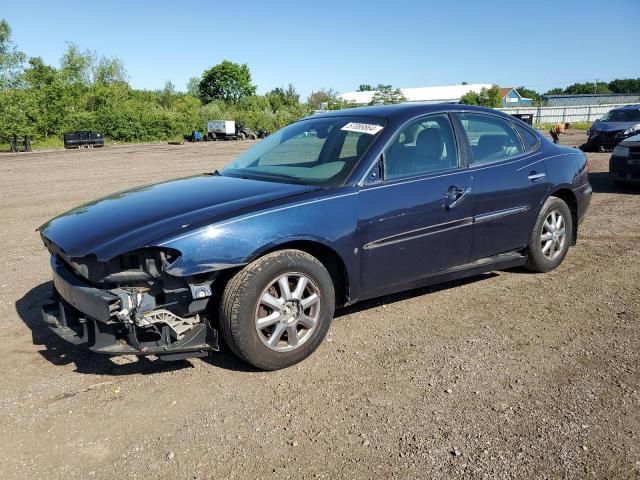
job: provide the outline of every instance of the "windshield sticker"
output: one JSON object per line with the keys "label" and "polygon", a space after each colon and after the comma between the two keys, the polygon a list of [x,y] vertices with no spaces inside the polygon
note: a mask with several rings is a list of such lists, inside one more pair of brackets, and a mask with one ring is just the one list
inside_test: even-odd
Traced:
{"label": "windshield sticker", "polygon": [[367,134],[374,135],[384,128],[382,126],[377,124],[373,124],[353,122],[349,122],[340,129],[346,131],[352,132],[363,133]]}

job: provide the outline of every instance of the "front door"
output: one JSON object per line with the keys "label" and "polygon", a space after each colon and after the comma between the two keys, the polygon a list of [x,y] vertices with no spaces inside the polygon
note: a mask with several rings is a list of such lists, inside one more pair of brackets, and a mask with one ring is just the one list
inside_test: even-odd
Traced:
{"label": "front door", "polygon": [[411,123],[399,133],[385,150],[382,163],[382,180],[364,185],[359,194],[359,227],[361,258],[361,285],[363,296],[371,296],[388,289],[468,261],[470,257],[472,233],[472,178],[467,168],[460,166],[458,150],[450,119],[445,113],[422,117]]}

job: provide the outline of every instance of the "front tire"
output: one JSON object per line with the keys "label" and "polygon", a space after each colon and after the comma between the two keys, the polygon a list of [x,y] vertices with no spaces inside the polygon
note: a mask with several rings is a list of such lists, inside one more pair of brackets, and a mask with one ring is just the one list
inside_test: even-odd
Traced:
{"label": "front tire", "polygon": [[547,272],[553,270],[562,263],[568,251],[573,235],[573,219],[569,208],[563,200],[557,197],[549,197],[540,211],[534,228],[530,236],[528,244],[528,256],[525,267],[535,272]]}
{"label": "front tire", "polygon": [[266,255],[247,265],[228,282],[223,293],[220,308],[220,328],[226,343],[242,360],[260,369],[275,370],[291,366],[303,360],[315,351],[326,335],[332,320],[335,306],[334,284],[325,267],[314,257],[300,250],[280,250]]}

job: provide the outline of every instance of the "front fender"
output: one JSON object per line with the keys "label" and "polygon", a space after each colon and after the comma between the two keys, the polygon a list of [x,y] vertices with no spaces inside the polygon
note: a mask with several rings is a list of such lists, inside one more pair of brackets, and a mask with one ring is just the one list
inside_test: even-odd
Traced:
{"label": "front fender", "polygon": [[249,213],[230,219],[199,228],[172,238],[163,239],[157,242],[157,246],[173,248],[181,252],[181,258],[166,270],[171,275],[183,277],[246,265],[265,252],[285,243],[302,240],[317,242],[334,250],[343,260],[350,276],[358,266],[354,249],[356,245],[357,212],[356,191],[348,188],[348,191],[315,198]]}

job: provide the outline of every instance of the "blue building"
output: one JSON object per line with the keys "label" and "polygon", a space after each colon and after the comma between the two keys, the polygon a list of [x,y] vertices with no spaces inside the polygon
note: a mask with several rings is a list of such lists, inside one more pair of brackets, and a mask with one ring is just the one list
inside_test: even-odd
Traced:
{"label": "blue building", "polygon": [[519,94],[515,88],[511,87],[506,87],[504,88],[500,88],[500,94],[502,101],[503,107],[513,107],[532,106],[532,99],[523,97]]}

